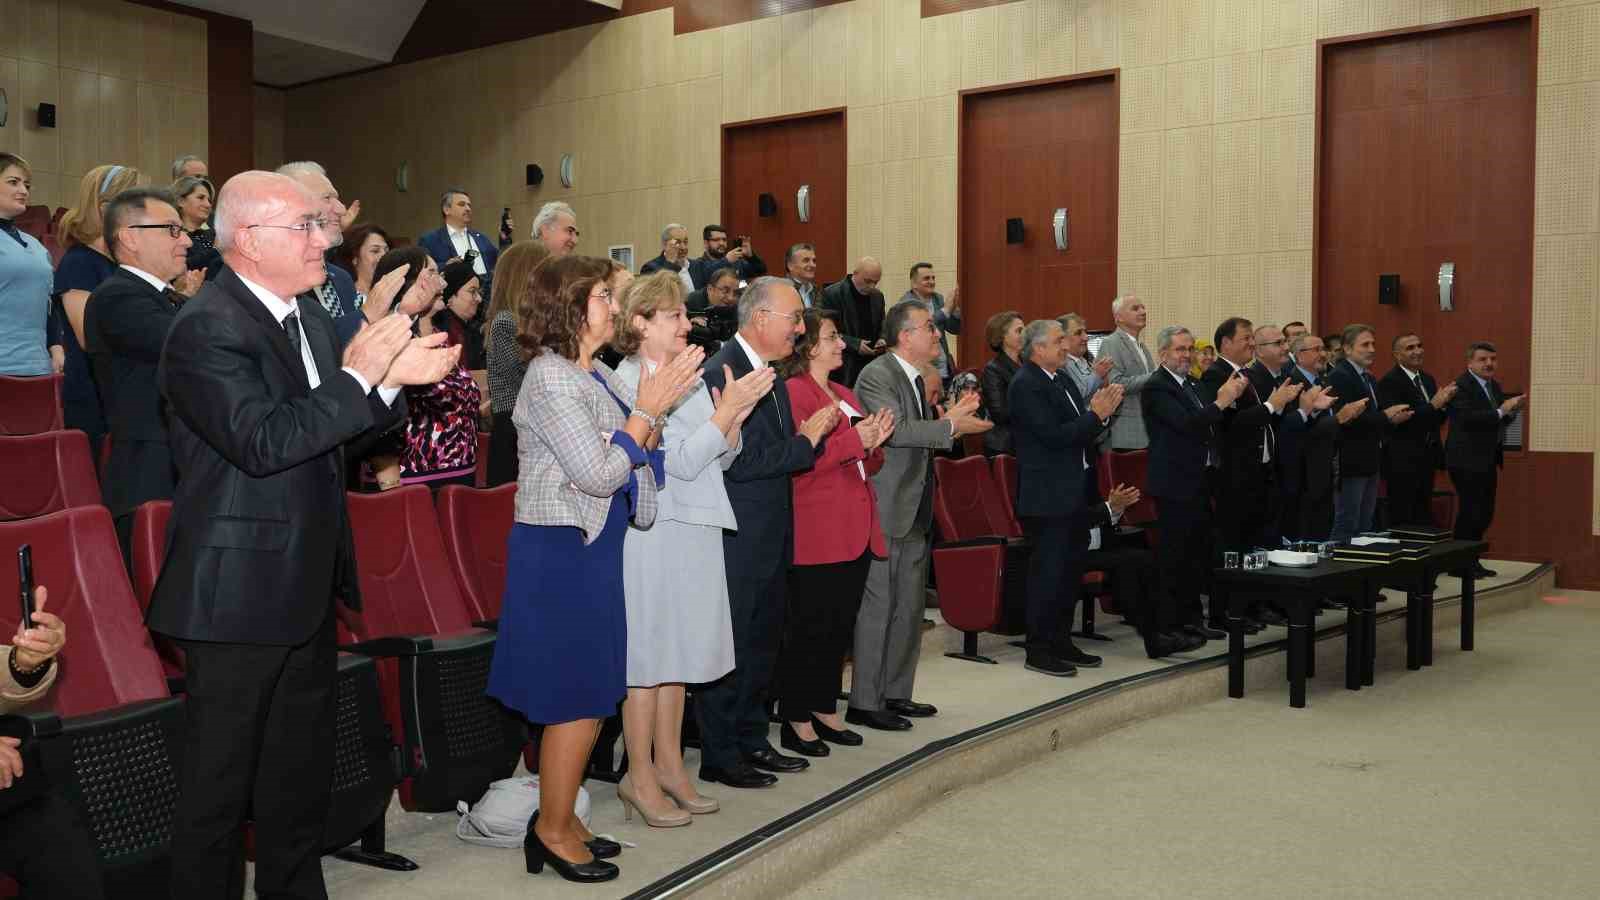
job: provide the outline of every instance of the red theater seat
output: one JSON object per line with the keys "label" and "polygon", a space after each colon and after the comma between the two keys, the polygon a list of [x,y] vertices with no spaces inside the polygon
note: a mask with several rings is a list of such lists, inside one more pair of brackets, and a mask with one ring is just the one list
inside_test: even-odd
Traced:
{"label": "red theater seat", "polygon": [[[165,558],[167,530],[172,504],[166,500],[146,501],[135,510],[130,542],[133,589],[142,613],[147,615],[151,598]],[[179,684],[184,675],[184,653],[177,645],[157,634],[154,642],[170,684]]]}
{"label": "red theater seat", "polygon": [[33,435],[0,436],[0,460],[4,460],[7,475],[0,482],[0,520],[30,518],[70,508],[101,505],[102,500],[85,433],[76,430],[57,430]]}
{"label": "red theater seat", "polygon": [[[1016,457],[1010,454],[998,454],[991,459],[995,479],[1000,490],[1000,496],[1013,533],[1020,536],[1024,533],[1015,511],[1019,480]],[[1091,601],[1098,596],[1102,608],[1109,612],[1117,612],[1110,602],[1109,587],[1104,573],[1097,571],[1088,571],[1082,576],[1083,595],[1089,599],[1081,604],[1082,616],[1082,629],[1073,635],[1108,639],[1097,633],[1094,627],[1094,605]],[[1102,483],[1106,480],[1103,474],[1106,468],[1103,454],[1096,475]],[[1026,612],[1016,611],[1013,618]]]}
{"label": "red theater seat", "polygon": [[61,395],[62,375],[22,377],[0,375],[0,435],[24,435],[63,430]]}
{"label": "red theater seat", "polygon": [[963,633],[963,651],[946,654],[954,658],[990,663],[994,661],[977,653],[977,636],[982,632],[1018,633],[1020,622],[1014,612],[1023,602],[1029,547],[1024,539],[1014,534],[1013,521],[1002,506],[1001,492],[985,458],[978,456],[955,460],[935,457],[934,517],[944,541],[935,546],[931,555],[939,587],[940,612],[947,624]]}
{"label": "red theater seat", "polygon": [[1148,463],[1149,455],[1147,449],[1123,452],[1109,452],[1102,455],[1101,460],[1111,486],[1123,484],[1138,488],[1142,494],[1140,500],[1124,512],[1122,524],[1136,525],[1149,529],[1155,527],[1158,517],[1157,501],[1148,493]]}
{"label": "red theater seat", "polygon": [[502,596],[504,588],[508,538],[514,521],[516,484],[507,484],[491,489],[474,489],[454,484],[441,488],[435,499],[445,553],[458,585],[474,620],[481,623],[496,621],[499,617]]}

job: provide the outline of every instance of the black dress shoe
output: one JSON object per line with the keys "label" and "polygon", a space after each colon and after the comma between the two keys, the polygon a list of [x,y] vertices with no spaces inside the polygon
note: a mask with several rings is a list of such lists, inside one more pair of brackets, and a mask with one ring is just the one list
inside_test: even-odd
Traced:
{"label": "black dress shoe", "polygon": [[1187,632],[1165,632],[1145,636],[1144,643],[1147,656],[1151,659],[1159,659],[1190,650],[1195,649],[1195,640],[1202,646],[1206,643],[1204,639]]}
{"label": "black dress shoe", "polygon": [[780,742],[782,747],[796,752],[808,757],[820,758],[829,756],[831,751],[827,744],[820,739],[806,740],[801,738],[789,722],[785,721],[780,728]]}
{"label": "black dress shoe", "polygon": [[844,746],[860,746],[864,743],[864,739],[859,733],[849,729],[837,730],[831,728],[814,716],[812,722],[814,730],[823,741]]}
{"label": "black dress shoe", "polygon": [[1251,618],[1265,625],[1272,626],[1284,626],[1288,624],[1288,620],[1283,614],[1276,610],[1269,607],[1265,607],[1252,614]]}
{"label": "black dress shoe", "polygon": [[1227,632],[1206,627],[1202,625],[1185,626],[1180,630],[1186,634],[1201,639],[1202,641],[1217,640],[1223,639],[1227,637]]}
{"label": "black dress shoe", "polygon": [[1100,667],[1103,661],[1101,657],[1086,653],[1081,650],[1070,640],[1066,640],[1055,645],[1051,651],[1051,655],[1072,666],[1080,668],[1091,668]]}
{"label": "black dress shoe", "polygon": [[769,748],[744,754],[744,761],[755,768],[778,773],[791,773],[801,771],[809,767],[809,762],[799,757],[788,756]]}
{"label": "black dress shoe", "polygon": [[1025,664],[1025,669],[1043,674],[1058,677],[1076,676],[1077,670],[1074,665],[1048,651],[1042,650],[1034,650],[1027,653]]}
{"label": "black dress shoe", "polygon": [[778,780],[774,775],[759,771],[745,763],[742,762],[726,769],[722,768],[703,766],[699,771],[699,780],[722,784],[733,788],[750,789],[770,787],[776,784]]}
{"label": "black dress shoe", "polygon": [[598,859],[607,859],[619,856],[622,851],[622,847],[620,843],[604,838],[596,836],[585,842],[592,855]]}
{"label": "black dress shoe", "polygon": [[902,731],[912,729],[912,724],[910,720],[885,710],[862,710],[851,707],[846,710],[845,719],[847,723],[885,731]]}
{"label": "black dress shoe", "polygon": [[1473,574],[1475,578],[1493,578],[1497,576],[1496,572],[1485,567],[1481,563],[1474,565]]}
{"label": "black dress shoe", "polygon": [[885,699],[885,707],[888,711],[903,716],[915,718],[922,718],[935,716],[938,711],[936,707],[930,704],[920,703],[907,699]]}
{"label": "black dress shoe", "polygon": [[558,856],[546,846],[534,831],[534,825],[539,815],[535,812],[529,824],[524,843],[526,871],[530,874],[541,873],[547,862],[564,880],[589,883],[609,881],[618,877],[620,870],[616,865],[596,860],[585,863],[571,863]]}

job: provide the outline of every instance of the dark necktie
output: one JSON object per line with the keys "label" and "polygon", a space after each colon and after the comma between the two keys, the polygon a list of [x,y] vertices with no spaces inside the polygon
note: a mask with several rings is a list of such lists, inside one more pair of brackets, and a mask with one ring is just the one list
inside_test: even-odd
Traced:
{"label": "dark necktie", "polygon": [[[772,398],[780,427],[780,431],[785,431],[786,427],[781,409],[781,405],[778,400],[778,390],[784,388],[779,379],[774,382],[773,388],[770,393]],[[777,368],[777,361],[768,362],[768,367]]]}
{"label": "dark necktie", "polygon": [[19,246],[27,247],[27,243],[22,237],[20,232],[11,219],[0,219],[0,232],[4,232],[17,242]]}
{"label": "dark necktie", "polygon": [[297,313],[291,312],[283,321],[283,327],[295,359],[300,362],[303,370],[303,358],[301,346],[301,336]]}
{"label": "dark necktie", "polygon": [[1431,403],[1431,397],[1424,384],[1421,379],[1420,373],[1412,378],[1414,384],[1426,403]]}
{"label": "dark necktie", "polygon": [[1360,373],[1365,388],[1368,394],[1374,409],[1378,409],[1378,401],[1375,391],[1375,383],[1369,372],[1364,371]]}
{"label": "dark necktie", "polygon": [[166,287],[162,292],[163,296],[174,309],[180,309],[187,298],[183,294],[170,287]]}
{"label": "dark necktie", "polygon": [[914,379],[914,385],[917,402],[917,417],[920,419],[927,419],[928,415],[925,405],[927,395],[924,378],[919,375]]}

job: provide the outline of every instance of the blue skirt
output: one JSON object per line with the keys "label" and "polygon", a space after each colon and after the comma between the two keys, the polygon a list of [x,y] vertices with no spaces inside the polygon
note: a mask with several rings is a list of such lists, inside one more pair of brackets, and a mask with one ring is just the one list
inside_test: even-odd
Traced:
{"label": "blue skirt", "polygon": [[626,619],[622,573],[622,555],[629,505],[627,498],[620,494],[613,499],[604,528],[596,541],[586,546],[577,527],[514,525],[509,537],[505,591],[487,693],[536,724],[554,724],[613,715],[626,694]]}

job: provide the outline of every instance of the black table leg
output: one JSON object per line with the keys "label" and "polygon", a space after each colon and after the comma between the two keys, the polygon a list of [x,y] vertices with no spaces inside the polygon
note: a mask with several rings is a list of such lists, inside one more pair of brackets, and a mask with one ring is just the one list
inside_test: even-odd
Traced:
{"label": "black table leg", "polygon": [[1345,685],[1348,690],[1360,690],[1366,657],[1365,643],[1366,630],[1363,612],[1360,603],[1347,603],[1346,636],[1346,672]]}
{"label": "black table leg", "polygon": [[1306,633],[1311,627],[1309,622],[1305,621],[1309,614],[1309,606],[1297,605],[1291,611],[1291,620],[1289,625],[1288,658],[1288,665],[1290,684],[1290,705],[1294,708],[1303,708],[1306,704],[1306,663],[1308,640]]}
{"label": "black table leg", "polygon": [[1469,571],[1462,581],[1462,592],[1460,634],[1460,650],[1465,651],[1472,651],[1474,647],[1475,579]]}
{"label": "black table leg", "polygon": [[1316,653],[1315,600],[1308,600],[1306,614],[1307,626],[1304,630],[1304,640],[1306,655],[1306,676],[1313,679],[1316,675]]}
{"label": "black table leg", "polygon": [[1228,617],[1229,643],[1228,659],[1229,679],[1228,693],[1230,698],[1242,698],[1244,694],[1244,632],[1240,609],[1235,606],[1241,601],[1214,582],[1212,591],[1224,590],[1223,598]]}
{"label": "black table leg", "polygon": [[1421,668],[1420,636],[1422,612],[1421,591],[1408,591],[1405,628],[1407,649],[1406,656],[1406,665],[1408,670],[1417,670]]}
{"label": "black table leg", "polygon": [[1435,606],[1433,593],[1429,592],[1423,596],[1422,625],[1420,638],[1421,646],[1421,660],[1424,667],[1431,666],[1433,662],[1433,650],[1434,614]]}
{"label": "black table leg", "polygon": [[1365,655],[1362,668],[1362,682],[1364,686],[1372,686],[1375,682],[1375,671],[1377,627],[1376,612],[1376,593],[1363,586],[1363,593],[1365,598],[1361,604],[1363,612],[1363,625],[1365,629]]}

